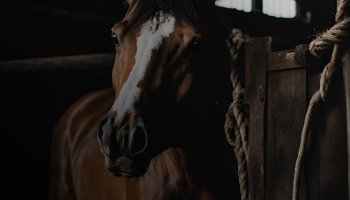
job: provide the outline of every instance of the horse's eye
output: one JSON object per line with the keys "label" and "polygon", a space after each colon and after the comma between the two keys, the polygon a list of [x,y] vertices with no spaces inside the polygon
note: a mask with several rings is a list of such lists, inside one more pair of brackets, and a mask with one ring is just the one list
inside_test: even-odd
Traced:
{"label": "horse's eye", "polygon": [[119,47],[120,45],[118,38],[116,34],[113,34],[111,37],[111,38],[113,41],[116,47]]}
{"label": "horse's eye", "polygon": [[191,43],[188,48],[189,51],[192,52],[198,52],[201,48],[202,50],[202,48],[204,44],[204,39],[200,38],[195,38]]}

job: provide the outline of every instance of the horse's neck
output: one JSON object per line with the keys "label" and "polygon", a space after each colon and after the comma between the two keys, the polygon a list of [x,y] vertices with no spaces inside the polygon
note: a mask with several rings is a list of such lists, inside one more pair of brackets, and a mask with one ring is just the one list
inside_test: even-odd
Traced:
{"label": "horse's neck", "polygon": [[204,167],[203,167],[201,162],[197,162],[199,161],[191,155],[192,153],[181,148],[170,148],[165,152],[163,153],[166,160],[169,164],[170,169],[169,170],[172,174],[176,182],[177,190],[182,199],[215,199],[215,192],[206,184],[205,180],[208,176],[208,174],[204,174],[202,171]]}

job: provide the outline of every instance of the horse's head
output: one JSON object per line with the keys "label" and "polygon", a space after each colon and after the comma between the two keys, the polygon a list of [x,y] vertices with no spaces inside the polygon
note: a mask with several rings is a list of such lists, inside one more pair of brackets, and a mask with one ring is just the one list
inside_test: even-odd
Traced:
{"label": "horse's head", "polygon": [[[198,78],[198,73],[205,70],[206,60],[210,52],[219,51],[210,44],[207,24],[203,22],[204,9],[214,9],[213,1],[207,0],[198,1],[192,0],[175,1],[171,0],[136,0],[131,2],[126,17],[112,28],[112,37],[116,46],[116,57],[113,72],[113,85],[115,92],[115,101],[110,111],[101,121],[98,135],[98,139],[101,146],[101,150],[105,155],[105,163],[107,168],[114,176],[141,177],[146,171],[151,159],[169,147],[179,147],[186,144],[189,132],[188,125],[192,122],[198,107],[196,95],[196,85],[202,84],[204,79]],[[215,105],[215,99],[211,102]]]}

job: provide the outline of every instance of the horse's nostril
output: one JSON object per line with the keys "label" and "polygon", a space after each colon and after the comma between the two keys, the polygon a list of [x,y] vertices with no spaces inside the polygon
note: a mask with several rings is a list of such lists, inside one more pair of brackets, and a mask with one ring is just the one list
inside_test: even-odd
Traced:
{"label": "horse's nostril", "polygon": [[109,118],[109,115],[107,115],[103,117],[100,121],[99,126],[98,135],[101,136],[103,135],[103,130],[102,129],[104,125],[105,125]]}
{"label": "horse's nostril", "polygon": [[110,158],[114,158],[118,156],[119,152],[119,148],[118,143],[116,139],[117,134],[119,133],[113,128],[113,124],[114,118],[112,115],[109,114],[107,115],[101,119],[99,126],[98,137],[98,141],[100,144],[101,150],[106,156]]}
{"label": "horse's nostril", "polygon": [[133,136],[133,140],[131,144],[131,152],[132,154],[136,154],[136,153],[141,151],[144,147],[146,142],[145,135],[142,129],[138,129],[134,132]]}
{"label": "horse's nostril", "polygon": [[134,123],[129,136],[130,146],[131,146],[130,149],[132,155],[134,156],[144,151],[147,146],[148,142],[147,132],[146,131],[144,126],[142,122],[138,121],[139,122]]}
{"label": "horse's nostril", "polygon": [[107,115],[103,117],[100,121],[98,133],[98,138],[101,142],[103,139],[105,134],[110,135],[112,131],[112,123],[111,123],[113,120],[111,116],[112,115],[107,114]]}

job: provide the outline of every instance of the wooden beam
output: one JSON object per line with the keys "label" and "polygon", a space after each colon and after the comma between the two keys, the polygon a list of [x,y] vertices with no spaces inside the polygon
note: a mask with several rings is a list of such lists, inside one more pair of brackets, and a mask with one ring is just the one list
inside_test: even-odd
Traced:
{"label": "wooden beam", "polygon": [[347,147],[348,171],[348,195],[350,200],[350,49],[344,54],[343,61],[343,75],[345,90],[346,109],[347,121]]}
{"label": "wooden beam", "polygon": [[266,93],[266,83],[267,61],[267,56],[271,49],[271,37],[263,37],[261,38],[254,38],[249,41],[246,46],[246,78],[245,82],[246,94],[244,98],[244,103],[250,105],[249,112],[249,153],[248,176],[248,190],[249,200],[264,200],[265,192],[264,194],[265,186],[265,158],[264,154],[265,150],[265,144],[264,140],[265,130],[264,117],[265,119]]}
{"label": "wooden beam", "polygon": [[36,74],[53,73],[72,72],[76,71],[103,70],[112,70],[115,58],[115,54],[111,53],[106,53],[104,54],[91,54],[68,56],[49,57],[43,58],[27,59],[23,60],[1,61],[0,64],[0,74]]}
{"label": "wooden beam", "polygon": [[263,6],[263,0],[252,0],[252,10],[255,12],[262,12]]}

